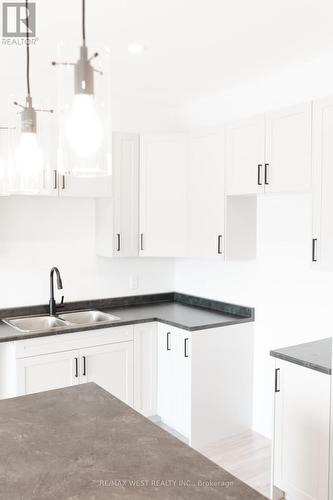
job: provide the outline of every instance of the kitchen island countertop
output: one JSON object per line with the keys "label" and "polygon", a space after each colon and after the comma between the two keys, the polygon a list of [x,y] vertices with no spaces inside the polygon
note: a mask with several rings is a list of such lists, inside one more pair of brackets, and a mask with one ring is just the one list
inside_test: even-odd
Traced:
{"label": "kitchen island countertop", "polygon": [[111,498],[143,500],[155,499],[222,500],[264,500],[263,496],[194,450],[151,422],[95,384],[90,383],[52,391],[0,401],[1,438],[0,457],[0,499],[7,500],[54,499],[107,500]]}

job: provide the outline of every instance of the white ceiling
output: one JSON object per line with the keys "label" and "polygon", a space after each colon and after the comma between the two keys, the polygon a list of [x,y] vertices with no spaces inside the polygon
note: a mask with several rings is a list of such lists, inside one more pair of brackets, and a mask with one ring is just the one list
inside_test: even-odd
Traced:
{"label": "white ceiling", "polygon": [[[87,38],[107,43],[111,49],[113,105],[120,126],[139,126],[143,115],[150,121],[156,120],[164,114],[165,126],[176,126],[179,109],[221,92],[265,77],[313,61],[322,56],[333,54],[333,0],[109,0],[87,0]],[[37,0],[38,44],[32,51],[32,89],[40,94],[46,92],[51,98],[55,89],[54,71],[48,63],[56,56],[58,41],[63,40],[77,46],[80,41],[81,0]],[[24,49],[20,47],[5,47],[0,48],[1,68],[1,108],[5,106],[8,93],[12,91],[18,92],[24,84]],[[147,50],[140,56],[131,56],[127,50],[128,42],[139,41],[147,45]]]}

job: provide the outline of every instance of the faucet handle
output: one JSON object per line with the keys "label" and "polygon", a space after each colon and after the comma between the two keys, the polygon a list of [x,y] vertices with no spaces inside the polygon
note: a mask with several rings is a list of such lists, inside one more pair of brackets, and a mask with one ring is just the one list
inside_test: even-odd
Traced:
{"label": "faucet handle", "polygon": [[64,296],[62,296],[61,299],[61,301],[59,305],[57,306],[60,307],[64,307]]}

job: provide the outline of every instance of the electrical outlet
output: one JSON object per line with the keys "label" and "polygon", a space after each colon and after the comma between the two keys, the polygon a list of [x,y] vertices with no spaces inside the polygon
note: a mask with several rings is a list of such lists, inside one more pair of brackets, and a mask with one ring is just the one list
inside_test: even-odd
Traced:
{"label": "electrical outlet", "polygon": [[130,289],[133,290],[137,290],[139,286],[139,281],[137,276],[131,276],[130,279]]}

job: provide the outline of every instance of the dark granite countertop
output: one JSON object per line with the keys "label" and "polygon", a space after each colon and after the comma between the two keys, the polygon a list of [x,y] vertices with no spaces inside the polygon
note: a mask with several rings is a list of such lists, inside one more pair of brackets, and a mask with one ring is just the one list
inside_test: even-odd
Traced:
{"label": "dark granite countertop", "polygon": [[[52,335],[99,329],[146,322],[157,321],[190,331],[201,330],[252,321],[254,320],[254,309],[246,307],[172,292],[164,294],[147,295],[76,302],[66,304],[59,314],[64,311],[94,308],[108,312],[120,318],[120,320],[97,325],[85,326],[71,326],[61,330],[48,330],[26,333],[20,332],[0,321],[0,342],[5,342]],[[47,306],[33,306],[20,308],[0,310],[0,318],[43,314],[47,314]]]}
{"label": "dark granite countertop", "polygon": [[194,450],[148,420],[95,384],[91,383],[0,401],[1,440],[0,453],[0,499],[7,500],[60,500],[95,500],[124,499],[147,500],[151,499],[168,500],[215,500],[258,500],[264,497]]}
{"label": "dark granite countertop", "polygon": [[306,343],[270,351],[270,355],[277,358],[293,363],[330,375],[331,371],[332,345],[332,339],[330,338],[320,340]]}

